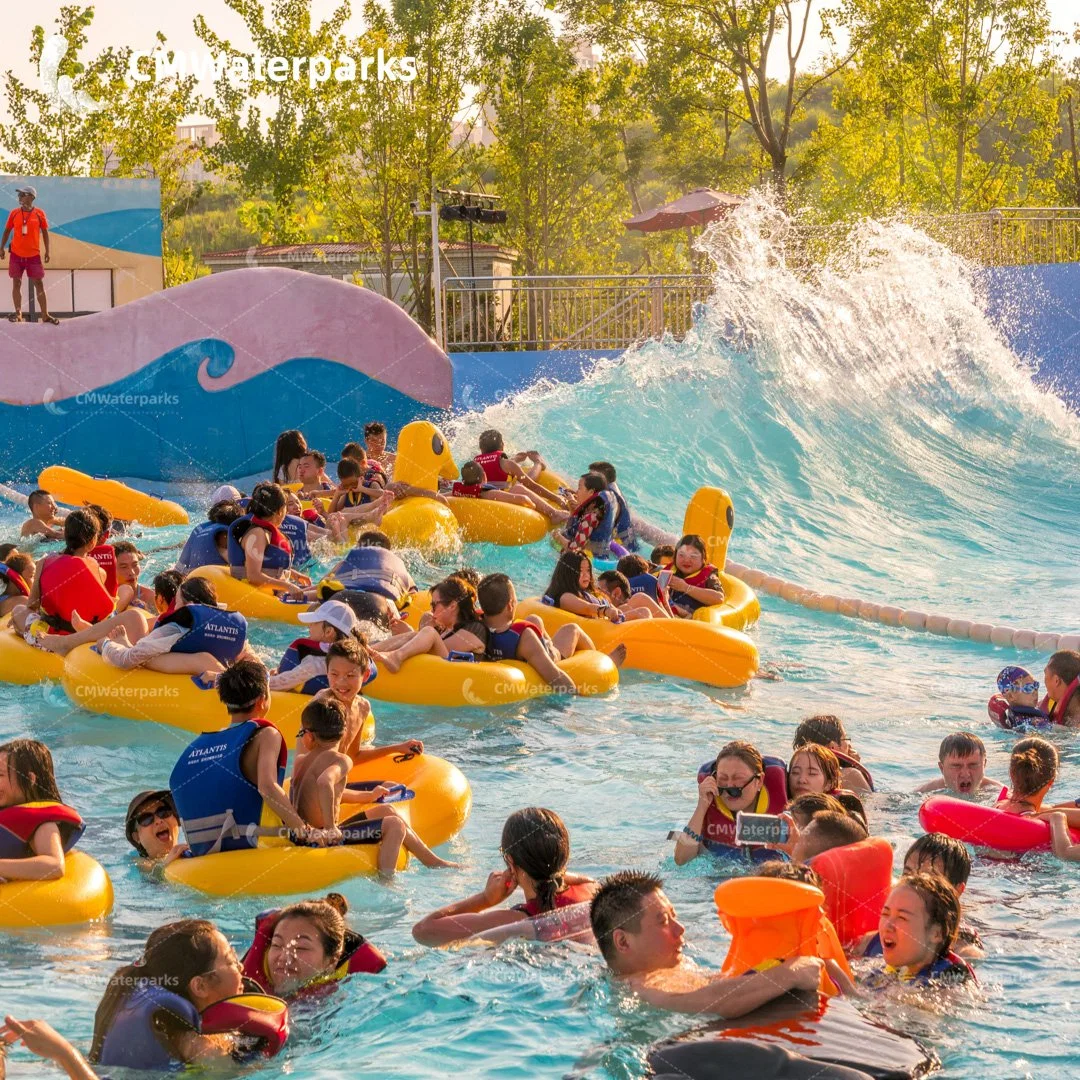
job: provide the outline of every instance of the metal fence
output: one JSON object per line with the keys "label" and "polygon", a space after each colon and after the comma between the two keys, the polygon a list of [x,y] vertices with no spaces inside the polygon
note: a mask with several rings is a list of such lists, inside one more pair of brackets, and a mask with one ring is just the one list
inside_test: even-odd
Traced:
{"label": "metal fence", "polygon": [[[706,301],[712,290],[711,275],[666,274],[658,275],[525,276],[449,278],[443,281],[441,301],[446,350],[621,349],[667,333],[681,338],[692,326],[695,304]],[[1080,208],[1000,208],[982,214],[914,215],[908,220],[975,263],[994,266],[1056,263],[1080,261]],[[845,230],[843,226],[795,230],[782,257],[796,269],[811,269]]]}

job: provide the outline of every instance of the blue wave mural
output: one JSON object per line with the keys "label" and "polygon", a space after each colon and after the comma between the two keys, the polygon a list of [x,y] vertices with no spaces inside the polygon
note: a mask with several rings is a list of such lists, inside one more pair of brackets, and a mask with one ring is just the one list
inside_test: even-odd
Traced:
{"label": "blue wave mural", "polygon": [[161,244],[162,222],[159,210],[138,208],[118,210],[79,218],[52,227],[52,233],[108,248],[157,257],[161,257]]}

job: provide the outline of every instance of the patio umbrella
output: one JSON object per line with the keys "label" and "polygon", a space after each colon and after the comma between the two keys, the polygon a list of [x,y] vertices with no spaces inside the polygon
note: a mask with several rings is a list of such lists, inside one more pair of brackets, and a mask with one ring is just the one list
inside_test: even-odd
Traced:
{"label": "patio umbrella", "polygon": [[662,231],[707,224],[717,220],[745,201],[743,197],[706,188],[700,188],[658,208],[638,215],[623,223],[626,228],[644,232]]}

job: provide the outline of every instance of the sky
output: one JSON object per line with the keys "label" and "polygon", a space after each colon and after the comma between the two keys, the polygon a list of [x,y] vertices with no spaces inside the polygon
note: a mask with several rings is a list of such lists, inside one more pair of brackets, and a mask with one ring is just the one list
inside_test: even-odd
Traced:
{"label": "sky", "polygon": [[[198,0],[194,3],[177,0],[166,4],[148,3],[143,0],[94,0],[95,19],[88,33],[88,51],[91,55],[108,46],[152,49],[155,43],[155,32],[162,30],[171,47],[184,51],[202,51],[203,47],[194,33],[193,18],[200,12],[213,30],[239,46],[249,44],[242,19],[228,8],[223,0]],[[6,5],[0,57],[0,72],[11,69],[24,80],[36,79],[37,73],[28,61],[29,40],[34,25],[43,25],[49,32],[61,6],[58,1],[35,4]],[[1080,20],[1080,7],[1075,0],[1047,0],[1055,29],[1071,35],[1074,24]],[[336,0],[312,0],[312,11],[315,19],[325,19],[336,9]],[[823,45],[816,36],[807,43],[805,54],[808,65],[822,53]],[[354,14],[347,28],[347,32],[358,33],[362,28],[359,16]],[[0,119],[8,119],[6,104],[0,100]],[[359,12],[362,0],[353,0],[352,11]],[[1080,52],[1070,41],[1068,55]]]}

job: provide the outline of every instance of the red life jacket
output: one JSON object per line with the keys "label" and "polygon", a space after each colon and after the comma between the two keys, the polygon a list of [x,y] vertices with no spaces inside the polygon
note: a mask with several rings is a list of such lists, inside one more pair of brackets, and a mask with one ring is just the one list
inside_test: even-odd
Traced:
{"label": "red life jacket", "polygon": [[286,1043],[289,1033],[289,1021],[287,1004],[279,998],[257,993],[244,993],[235,997],[225,999],[207,1007],[201,1014],[200,1030],[202,1034],[237,1033],[246,1038],[240,1040],[241,1061],[257,1056],[274,1057]]}
{"label": "red life jacket", "polygon": [[688,585],[694,587],[707,587],[707,580],[714,574],[718,574],[717,568],[711,564],[705,563],[700,570],[692,575],[687,576],[677,575]]}
{"label": "red life jacket", "polygon": [[285,535],[274,525],[266,520],[257,518],[253,516],[251,519],[251,526],[257,526],[263,528],[268,532],[270,545],[278,548],[286,552],[291,556],[293,551],[291,543]]}
{"label": "red life jacket", "polygon": [[31,853],[30,844],[34,834],[41,825],[54,822],[60,830],[63,849],[66,853],[73,848],[83,833],[85,827],[79,814],[72,808],[60,803],[43,801],[20,804],[0,809],[0,858],[25,858]]}
{"label": "red life jacket", "polygon": [[475,498],[480,497],[485,485],[481,483],[468,485],[460,482],[454,482],[452,486],[451,494],[458,497]]}
{"label": "red life jacket", "polygon": [[1040,708],[1050,715],[1052,722],[1063,725],[1066,712],[1072,698],[1080,688],[1080,677],[1074,679],[1068,685],[1064,695],[1061,700],[1056,702],[1047,695],[1040,703]]}
{"label": "red life jacket", "polygon": [[[387,965],[386,957],[378,949],[357,932],[347,929],[343,957],[336,969],[330,974],[316,979],[300,988],[294,996],[311,993],[356,973],[380,973]],[[266,965],[267,954],[273,937],[273,931],[280,909],[272,909],[257,915],[254,940],[242,959],[244,976],[254,981],[265,991],[269,992],[270,981]]]}
{"label": "red life jacket", "polygon": [[505,483],[509,480],[509,476],[501,466],[501,462],[506,456],[505,449],[477,455],[473,460],[483,468],[487,481],[491,483]]}
{"label": "red life jacket", "polygon": [[[765,758],[764,779],[756,804],[748,812],[780,815],[787,803],[787,769],[779,759]],[[702,828],[702,835],[708,844],[735,846],[735,835],[736,827],[735,816],[718,797],[711,803],[706,812]],[[711,762],[704,768],[711,769]]]}
{"label": "red life jacket", "polygon": [[24,596],[29,596],[30,589],[24,578],[17,572],[10,567],[0,564],[0,578],[5,580]]}
{"label": "red life jacket", "polygon": [[88,555],[95,560],[105,573],[105,589],[115,598],[118,588],[116,557],[114,546],[107,543],[102,543],[90,551]]}
{"label": "red life jacket", "polygon": [[[593,882],[584,882],[568,886],[562,891],[556,895],[555,902],[556,909],[562,908],[589,901],[595,891]],[[516,905],[513,910],[519,911],[531,917],[539,916],[546,913],[541,911],[538,900],[534,898],[521,905]]]}
{"label": "red life jacket", "polygon": [[858,761],[854,758],[838,750],[832,750],[843,768],[854,768],[861,774],[866,781],[871,791],[875,791],[872,777],[868,770]]}
{"label": "red life jacket", "polygon": [[81,557],[65,554],[48,555],[42,566],[39,580],[41,600],[41,612],[55,632],[74,633],[70,620],[73,611],[77,610],[82,617],[92,623],[98,623],[113,613],[114,601],[105,587]]}

